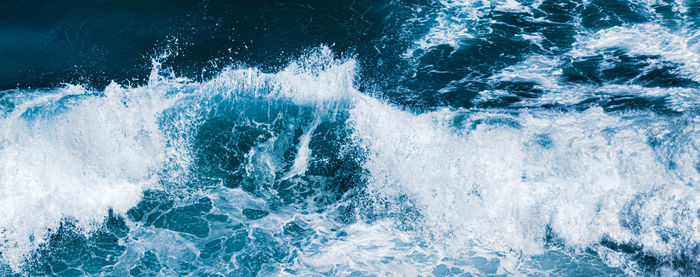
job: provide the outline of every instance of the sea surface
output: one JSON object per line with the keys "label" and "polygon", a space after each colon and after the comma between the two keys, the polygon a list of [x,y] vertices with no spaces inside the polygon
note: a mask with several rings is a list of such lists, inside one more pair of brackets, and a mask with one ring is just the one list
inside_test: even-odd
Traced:
{"label": "sea surface", "polygon": [[700,0],[398,0],[310,1],[0,0],[0,276],[622,276],[627,275],[700,276]]}

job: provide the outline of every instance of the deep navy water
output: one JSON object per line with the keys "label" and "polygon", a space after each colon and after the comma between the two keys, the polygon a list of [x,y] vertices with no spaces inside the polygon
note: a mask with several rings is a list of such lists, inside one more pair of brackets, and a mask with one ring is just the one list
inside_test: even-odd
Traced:
{"label": "deep navy water", "polygon": [[419,276],[557,276],[628,275],[697,276],[700,272],[700,2],[693,0],[542,0],[166,1],[74,1],[0,1],[0,275],[5,276]]}

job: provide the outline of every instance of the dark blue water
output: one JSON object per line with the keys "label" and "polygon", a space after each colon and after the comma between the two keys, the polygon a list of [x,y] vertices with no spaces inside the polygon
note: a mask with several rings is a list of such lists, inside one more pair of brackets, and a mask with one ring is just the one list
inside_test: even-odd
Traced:
{"label": "dark blue water", "polygon": [[599,0],[289,1],[29,1],[0,2],[0,275],[117,276],[314,276],[669,275],[696,276],[700,268],[700,2],[689,0]]}

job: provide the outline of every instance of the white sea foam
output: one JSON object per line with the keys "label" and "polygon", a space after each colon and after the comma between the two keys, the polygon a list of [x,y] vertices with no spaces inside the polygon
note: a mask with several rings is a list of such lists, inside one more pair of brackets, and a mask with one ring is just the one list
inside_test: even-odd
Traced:
{"label": "white sea foam", "polygon": [[60,221],[67,218],[75,219],[82,228],[89,230],[101,222],[109,209],[119,214],[125,212],[139,201],[143,187],[150,185],[165,156],[163,140],[157,122],[157,115],[172,103],[157,96],[159,92],[149,88],[126,89],[113,84],[105,88],[105,96],[96,96],[79,86],[71,86],[48,92],[39,92],[36,96],[21,102],[4,118],[0,119],[0,125],[3,131],[0,135],[0,225],[1,252],[4,260],[16,270],[21,265],[26,254],[45,241],[46,235],[59,227]]}
{"label": "white sea foam", "polygon": [[[242,95],[288,99],[301,105],[349,101],[353,136],[370,153],[363,166],[369,172],[367,193],[381,204],[409,205],[395,200],[406,195],[421,215],[419,225],[438,249],[426,249],[412,245],[411,251],[436,256],[429,260],[430,266],[439,264],[442,258],[462,255],[465,251],[484,248],[496,253],[507,254],[498,267],[500,273],[520,273],[518,255],[530,256],[543,253],[548,230],[565,242],[566,247],[581,249],[595,247],[602,240],[642,246],[645,252],[660,257],[676,257],[690,255],[700,240],[697,230],[700,224],[696,212],[700,204],[698,188],[698,120],[690,116],[675,118],[640,112],[609,114],[596,107],[583,112],[559,113],[539,110],[522,112],[514,115],[492,111],[475,112],[443,110],[416,115],[357,92],[352,85],[354,62],[333,60],[331,55],[323,55],[324,71],[310,71],[294,64],[276,74],[263,73],[253,69],[233,69],[204,84],[200,90],[203,95],[226,95],[231,91],[241,91]],[[309,249],[298,261],[301,267],[350,273],[353,269],[388,272],[425,272],[420,263],[400,253],[402,236],[416,235],[412,233],[386,234],[397,231],[382,222],[375,226],[355,225],[348,227],[349,234],[369,232],[371,236],[352,235]],[[375,255],[365,254],[342,259],[337,256],[340,251],[367,253],[370,244],[382,250]],[[532,75],[536,77],[547,73],[533,69]],[[302,140],[297,151],[302,154],[306,143]],[[387,262],[388,257],[401,258],[401,262]],[[316,231],[322,230],[323,224],[313,224]],[[556,87],[558,82],[547,79],[549,85]],[[301,158],[298,168],[303,169],[305,163]],[[613,264],[615,260],[609,257],[603,260]]]}
{"label": "white sea foam", "polygon": [[610,49],[622,49],[633,55],[644,55],[661,56],[664,60],[673,62],[681,65],[682,73],[695,81],[700,81],[700,31],[684,28],[674,31],[655,23],[648,23],[625,27],[614,27],[602,30],[593,35],[579,38],[569,56],[574,57],[598,55],[601,50]]}
{"label": "white sea foam", "polygon": [[358,95],[351,110],[350,123],[356,140],[369,154],[364,166],[368,171],[366,192],[377,202],[376,210],[406,210],[406,206],[414,206],[421,215],[414,231],[400,230],[394,226],[405,219],[380,220],[372,223],[358,222],[342,228],[345,235],[333,238],[324,220],[309,221],[319,236],[302,251],[291,267],[296,273],[312,275],[317,272],[342,275],[370,272],[388,275],[429,275],[444,270],[477,274],[512,274],[545,273],[533,265],[553,258],[546,252],[545,239],[550,232],[576,253],[589,248],[597,250],[602,262],[631,274],[639,273],[639,267],[623,253],[612,251],[598,244],[603,240],[641,246],[644,252],[662,259],[696,255],[694,250],[700,242],[698,210],[700,205],[699,139],[700,121],[693,117],[671,118],[642,112],[609,114],[596,107],[583,112],[561,113],[545,111],[526,111],[516,115],[494,111],[453,111],[447,109],[416,115],[369,97]]}
{"label": "white sea foam", "polygon": [[418,274],[430,274],[433,267],[440,263],[440,256],[417,245],[410,234],[395,229],[391,221],[378,221],[372,224],[360,223],[353,224],[342,229],[347,234],[340,238],[312,242],[298,259],[297,258],[293,267],[295,271],[304,275],[311,275],[321,273],[345,276],[360,273],[368,274],[372,273],[387,276],[410,276]]}
{"label": "white sea foam", "polygon": [[[664,257],[677,257],[683,253],[691,256],[700,241],[700,220],[696,214],[700,204],[698,161],[699,123],[696,118],[670,119],[644,113],[609,115],[598,108],[579,113],[525,112],[517,116],[485,112],[466,113],[443,110],[417,116],[371,99],[366,99],[353,109],[351,119],[357,140],[371,151],[365,166],[370,173],[368,189],[381,203],[389,202],[393,205],[407,205],[396,201],[402,195],[408,195],[422,215],[427,232],[448,250],[459,252],[476,244],[503,253],[522,253],[529,255],[542,253],[547,227],[569,247],[581,249],[592,246],[604,239],[643,246],[645,252]],[[662,145],[651,147],[649,140],[658,139]]]}
{"label": "white sea foam", "polygon": [[354,59],[335,59],[330,48],[324,46],[318,48],[297,60],[291,63],[278,73],[266,73],[256,68],[246,67],[235,67],[226,69],[217,77],[204,83],[199,91],[204,95],[215,96],[225,96],[231,98],[242,97],[258,97],[276,99],[288,99],[299,105],[330,105],[351,98],[353,94],[357,93],[353,85],[353,80],[356,68],[356,63]]}
{"label": "white sea foam", "polygon": [[[384,272],[430,273],[420,266],[443,264],[444,258],[483,248],[496,253],[537,254],[543,251],[547,227],[569,247],[582,249],[596,245],[602,239],[642,246],[645,252],[664,257],[692,254],[699,241],[698,152],[700,137],[697,117],[668,118],[644,112],[608,114],[598,108],[579,113],[561,113],[527,110],[516,115],[484,111],[477,112],[442,110],[416,115],[357,92],[352,83],[356,67],[353,59],[334,59],[330,50],[323,48],[273,74],[252,68],[232,68],[201,84],[153,74],[147,86],[132,88],[109,85],[102,96],[92,95],[81,87],[72,86],[26,100],[0,119],[0,222],[3,259],[17,269],[27,253],[43,242],[50,229],[55,230],[63,218],[74,218],[86,231],[100,222],[110,209],[121,214],[140,201],[142,190],[160,178],[159,172],[176,150],[170,149],[158,119],[162,112],[174,105],[187,111],[207,108],[197,104],[183,105],[178,100],[251,97],[287,100],[324,111],[347,101],[353,135],[359,145],[366,148],[367,192],[378,204],[409,205],[395,200],[405,195],[420,213],[419,234],[396,231],[390,220],[352,224],[345,229],[349,236],[309,249],[297,262],[310,268],[344,272],[353,268]],[[308,162],[308,140],[301,139],[294,168],[301,173]],[[512,273],[519,263],[510,256],[501,259],[498,273]],[[423,234],[431,244],[428,250],[416,244],[413,236]],[[170,240],[173,234],[166,231],[154,234],[158,241]],[[322,223],[312,223],[315,232],[329,232]],[[286,215],[264,219],[274,221],[290,220]],[[314,123],[305,131],[310,141]],[[249,159],[266,159],[253,153]],[[138,259],[138,253],[130,253],[130,259]]]}
{"label": "white sea foam", "polygon": [[311,138],[311,136],[317,127],[320,122],[320,118],[316,118],[302,135],[300,139],[299,145],[297,149],[297,153],[294,160],[291,168],[288,173],[283,176],[281,180],[285,180],[298,175],[303,175],[307,171],[308,167],[308,163],[310,158],[311,152],[309,145]]}
{"label": "white sea foam", "polygon": [[[512,274],[521,274],[526,271],[522,269],[517,260],[477,247],[470,248],[468,252],[463,255],[456,256],[443,250],[440,246],[432,243],[420,243],[413,232],[398,230],[392,220],[387,219],[370,223],[360,222],[351,224],[342,228],[343,236],[337,237],[327,233],[328,229],[321,228],[318,237],[306,246],[290,267],[296,275],[306,275],[310,276],[379,274],[383,276],[422,276],[441,275],[446,273],[459,274],[469,273],[475,275]],[[290,274],[280,274],[285,277]]]}
{"label": "white sea foam", "polygon": [[413,24],[415,20],[430,22],[432,26],[426,34],[414,41],[414,46],[410,47],[403,55],[410,58],[416,50],[427,50],[432,47],[440,45],[449,45],[455,49],[459,48],[460,42],[466,39],[474,37],[473,30],[473,26],[480,17],[485,13],[491,5],[490,1],[474,0],[446,0],[444,1],[439,1],[441,6],[438,10],[427,15],[427,18],[415,19],[409,22]]}
{"label": "white sea foam", "polygon": [[[268,99],[285,99],[297,104],[315,106],[319,118],[326,118],[333,109],[356,92],[352,84],[355,68],[354,59],[336,60],[328,47],[320,47],[276,73],[265,73],[255,68],[229,68],[211,80],[199,83],[175,76],[156,60],[147,85],[125,88],[113,83],[102,92],[92,92],[80,86],[71,85],[52,91],[25,91],[5,97],[14,97],[14,107],[0,118],[0,201],[0,250],[4,262],[18,271],[29,253],[45,242],[49,234],[59,228],[62,220],[74,220],[87,234],[101,223],[110,210],[120,215],[139,203],[144,188],[158,188],[157,180],[173,180],[173,175],[182,174],[171,170],[187,170],[191,161],[188,137],[192,135],[197,123],[209,108],[204,100],[223,97],[227,101],[235,101],[242,97],[258,97]],[[302,139],[291,174],[304,174],[310,152],[308,145],[312,132],[319,122],[314,121]],[[174,118],[167,119],[163,127],[162,116],[167,109],[173,109]],[[166,176],[161,176],[162,170],[168,170]]]}
{"label": "white sea foam", "polygon": [[[657,57],[651,61],[670,62],[679,65],[678,69],[671,73],[697,82],[700,78],[700,33],[682,29],[673,32],[660,25],[650,23],[624,27],[614,27],[591,34],[578,36],[572,50],[558,57],[534,55],[515,65],[507,67],[489,78],[493,81],[530,81],[536,83],[536,88],[542,89],[543,95],[533,99],[524,99],[518,105],[529,106],[546,103],[573,104],[592,98],[602,98],[620,96],[632,96],[654,98],[663,98],[667,101],[666,108],[681,112],[700,109],[700,90],[692,87],[651,87],[633,83],[635,78],[624,84],[580,84],[568,82],[563,79],[563,68],[566,60],[599,55],[605,55],[606,50],[621,50],[631,56],[644,56]],[[488,101],[511,93],[504,91],[486,90],[481,92],[478,101]]]}
{"label": "white sea foam", "polygon": [[[424,51],[436,46],[443,45],[447,45],[457,50],[464,41],[464,40],[474,38],[491,31],[488,27],[484,28],[490,22],[484,21],[486,17],[494,11],[509,13],[515,13],[532,14],[532,9],[538,8],[542,1],[494,0],[442,0],[435,1],[438,8],[423,17],[409,20],[406,24],[416,24],[418,21],[431,26],[428,31],[417,39],[413,41],[413,46],[409,47],[404,54],[405,57],[412,57],[416,51],[420,50]],[[522,34],[523,39],[531,40],[537,44],[542,40],[541,36],[537,34]],[[487,23],[486,25],[478,26],[480,24]]]}

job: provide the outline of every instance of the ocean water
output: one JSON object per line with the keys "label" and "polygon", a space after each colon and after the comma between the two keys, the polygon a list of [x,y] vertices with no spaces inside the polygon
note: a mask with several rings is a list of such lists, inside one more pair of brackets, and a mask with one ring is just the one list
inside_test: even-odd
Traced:
{"label": "ocean water", "polygon": [[692,0],[551,0],[159,1],[9,1],[0,2],[0,276],[617,276],[628,275],[697,276],[700,272],[700,2]]}

